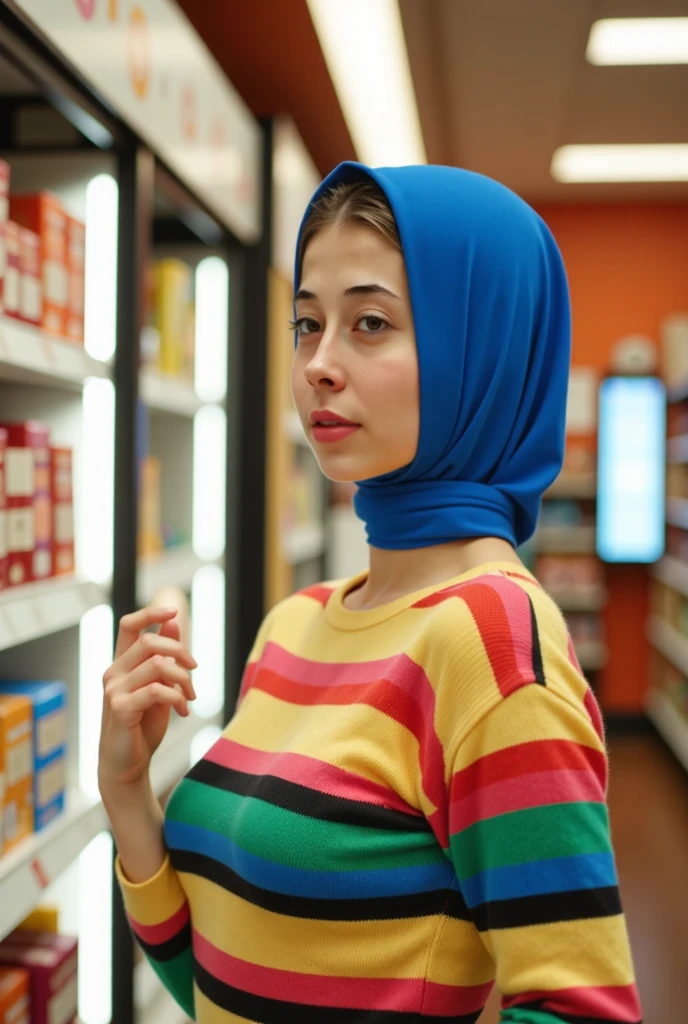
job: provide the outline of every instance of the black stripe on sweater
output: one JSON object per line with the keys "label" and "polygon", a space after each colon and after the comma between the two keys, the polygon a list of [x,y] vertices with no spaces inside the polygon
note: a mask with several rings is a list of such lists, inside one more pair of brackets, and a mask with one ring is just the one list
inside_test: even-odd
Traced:
{"label": "black stripe on sweater", "polygon": [[202,760],[196,764],[187,777],[197,782],[242,796],[258,799],[282,808],[314,819],[392,831],[407,832],[432,832],[431,826],[424,817],[319,792],[293,782],[283,780],[269,774],[257,776],[221,766],[207,760]]}
{"label": "black stripe on sweater", "polygon": [[175,958],[191,945],[191,923],[187,921],[183,928],[172,938],[161,944],[152,944],[144,941],[134,932],[134,936],[144,953],[155,962],[165,963]]}
{"label": "black stripe on sweater", "polygon": [[176,871],[202,877],[251,904],[281,915],[304,919],[339,921],[365,921],[406,919],[445,914],[463,920],[470,920],[470,916],[459,894],[455,894],[449,900],[447,890],[443,889],[408,895],[354,899],[327,899],[295,896],[270,891],[248,882],[231,869],[211,858],[194,852],[172,849],[170,853],[172,863]]}
{"label": "black stripe on sweater", "polygon": [[264,1024],[416,1024],[420,1019],[426,1024],[476,1024],[482,1011],[461,1015],[450,1016],[420,1015],[418,1010],[408,1012],[343,1008],[331,1008],[308,1004],[293,1003],[251,994],[222,982],[196,963],[194,967],[195,982],[200,990],[210,1002],[237,1016]]}
{"label": "black stripe on sweater", "polygon": [[621,914],[622,910],[618,888],[611,886],[600,888],[551,893],[489,902],[472,908],[471,913],[477,928],[481,931],[523,927],[560,922],[609,917]]}

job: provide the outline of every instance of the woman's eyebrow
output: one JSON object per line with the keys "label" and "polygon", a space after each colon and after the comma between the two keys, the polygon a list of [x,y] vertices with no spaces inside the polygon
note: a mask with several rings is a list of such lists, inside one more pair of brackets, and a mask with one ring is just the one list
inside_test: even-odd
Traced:
{"label": "woman's eyebrow", "polygon": [[[374,283],[351,286],[343,292],[345,296],[380,294],[387,295],[399,301],[402,301],[400,297],[388,289],[381,285]],[[318,297],[313,293],[305,289],[299,289],[294,297],[294,301],[303,300],[314,300]]]}

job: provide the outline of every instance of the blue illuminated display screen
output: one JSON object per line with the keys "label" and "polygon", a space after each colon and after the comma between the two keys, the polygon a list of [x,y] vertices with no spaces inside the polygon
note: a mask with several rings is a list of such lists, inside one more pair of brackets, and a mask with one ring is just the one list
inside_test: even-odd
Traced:
{"label": "blue illuminated display screen", "polygon": [[653,563],[663,555],[665,542],[666,394],[663,383],[655,377],[609,377],[602,382],[599,397],[597,544],[597,553],[604,561],[618,563]]}

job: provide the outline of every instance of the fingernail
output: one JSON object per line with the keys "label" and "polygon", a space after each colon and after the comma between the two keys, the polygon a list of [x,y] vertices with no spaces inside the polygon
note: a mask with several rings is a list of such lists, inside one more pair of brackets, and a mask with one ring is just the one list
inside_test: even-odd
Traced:
{"label": "fingernail", "polygon": [[161,610],[166,613],[172,613],[176,614],[177,613],[177,609],[173,607],[165,607]]}

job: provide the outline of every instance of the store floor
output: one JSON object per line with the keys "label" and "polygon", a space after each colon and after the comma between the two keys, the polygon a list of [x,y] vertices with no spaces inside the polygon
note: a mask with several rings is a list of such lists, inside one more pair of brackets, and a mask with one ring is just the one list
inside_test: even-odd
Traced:
{"label": "store floor", "polygon": [[[681,1024],[688,1019],[688,809],[688,777],[656,738],[648,736],[610,737],[611,779],[609,797],[613,836],[617,856],[622,898],[628,922],[646,1024]],[[496,996],[480,1018],[479,1024],[497,1024],[499,1017]]]}
{"label": "store floor", "polygon": [[[610,737],[611,777],[609,802],[623,901],[628,921],[644,1012],[644,1024],[684,1024],[687,1018],[688,992],[688,777],[653,735]],[[495,994],[477,1024],[497,1024],[499,1019],[498,1000]]]}

